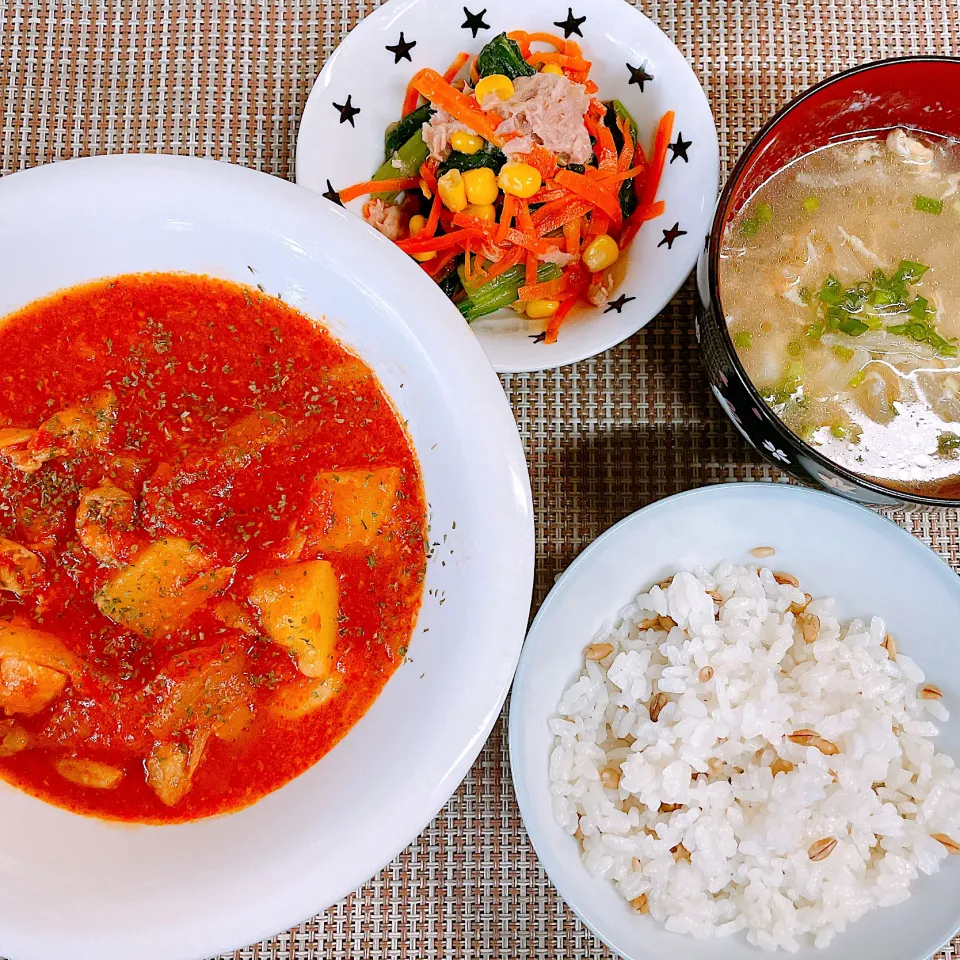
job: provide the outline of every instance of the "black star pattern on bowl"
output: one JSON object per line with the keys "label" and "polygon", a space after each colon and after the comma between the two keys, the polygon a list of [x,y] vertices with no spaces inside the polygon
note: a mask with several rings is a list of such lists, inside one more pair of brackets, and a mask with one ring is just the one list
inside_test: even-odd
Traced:
{"label": "black star pattern on bowl", "polygon": [[633,66],[628,63],[625,65],[630,73],[630,79],[627,86],[635,83],[640,87],[640,91],[644,92],[644,84],[649,81],[653,81],[654,77],[646,71],[645,65],[638,67]]}
{"label": "black star pattern on bowl", "polygon": [[416,46],[417,41],[405,41],[404,32],[401,31],[399,39],[397,43],[393,45],[386,45],[385,49],[394,55],[395,59],[395,64],[399,64],[404,57],[407,61],[412,62],[410,51]]}
{"label": "black star pattern on bowl", "polygon": [[541,343],[545,341],[546,335],[545,331],[535,335],[529,335],[529,338],[533,340],[534,343]]}
{"label": "black star pattern on bowl", "polygon": [[670,165],[678,158],[682,159],[684,162],[689,163],[687,151],[692,144],[692,140],[683,140],[682,131],[679,131],[676,143],[672,143],[668,144],[668,148],[673,152],[670,161]]}
{"label": "black star pattern on bowl", "polygon": [[339,195],[339,194],[333,187],[331,182],[328,178],[326,181],[327,190],[320,195],[343,208],[344,205]]}
{"label": "black star pattern on bowl", "polygon": [[608,302],[603,312],[606,314],[615,310],[620,315],[624,306],[628,303],[635,300],[637,297],[621,294],[620,296]]}
{"label": "black star pattern on bowl", "polygon": [[574,17],[572,7],[568,7],[568,15],[565,21],[555,21],[554,25],[564,30],[564,37],[568,38],[575,33],[578,36],[583,37],[580,27],[587,20],[586,16],[578,17]]}
{"label": "black star pattern on bowl", "polygon": [[356,127],[354,119],[362,110],[352,105],[352,96],[348,95],[345,103],[341,104],[333,103],[334,108],[340,112],[340,123],[342,124],[349,121],[352,127]]}
{"label": "black star pattern on bowl", "polygon": [[668,249],[672,250],[673,243],[679,237],[687,234],[688,232],[679,228],[679,223],[677,222],[669,229],[663,229],[663,239],[656,245],[659,247],[666,245]]}
{"label": "black star pattern on bowl", "polygon": [[472,13],[464,5],[463,10],[466,17],[465,22],[461,25],[462,29],[470,29],[474,38],[476,38],[479,31],[483,29],[490,29],[490,25],[484,21],[483,17],[487,12],[485,8],[476,14]]}

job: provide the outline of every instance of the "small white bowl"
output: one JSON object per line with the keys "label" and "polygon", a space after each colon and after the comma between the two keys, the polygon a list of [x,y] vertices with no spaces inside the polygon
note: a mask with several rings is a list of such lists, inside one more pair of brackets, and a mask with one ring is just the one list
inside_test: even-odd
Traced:
{"label": "small white bowl", "polygon": [[527,624],[533,573],[533,509],[524,454],[502,388],[475,340],[462,325],[445,323],[443,296],[425,276],[409,270],[404,255],[340,208],[277,178],[209,159],[131,155],[71,160],[0,179],[0,316],[63,287],[118,273],[165,270],[201,273],[262,287],[325,325],[371,365],[408,427],[420,460],[436,550],[427,566],[424,599],[408,655],[366,714],[326,756],[290,783],[240,812],[190,823],[160,826],[126,825],[78,816],[0,783],[0,956],[25,960],[188,960],[211,956],[258,941],[313,915],[366,881],[414,838],[455,790],[484,743],[507,693]]}
{"label": "small white bowl", "polygon": [[[583,650],[604,619],[610,619],[641,590],[686,566],[712,566],[724,558],[739,563],[756,562],[747,552],[756,546],[774,546],[777,554],[763,563],[795,574],[809,593],[836,597],[842,618],[876,613],[886,619],[899,644],[943,690],[952,719],[940,725],[938,748],[960,760],[960,667],[954,638],[960,617],[960,579],[933,552],[896,525],[869,510],[833,496],[793,486],[775,484],[743,483],[708,487],[674,496],[642,509],[608,530],[577,558],[554,586],[528,633],[511,696],[509,731],[511,767],[522,818],[541,863],[563,898],[591,930],[624,960],[741,960],[768,955],[739,935],[705,941],[668,932],[651,918],[635,914],[610,882],[590,876],[580,860],[579,844],[556,824],[551,809],[547,763],[554,739],[547,726],[563,691],[581,671]],[[956,893],[960,875],[960,858],[947,858],[937,875],[920,877],[908,902],[891,909],[871,911],[821,951],[806,945],[794,956],[803,960],[839,960],[872,956],[892,960],[926,960],[960,928],[960,905]]]}
{"label": "small white bowl", "polygon": [[[459,51],[476,52],[499,32],[515,30],[564,32],[554,23],[567,21],[592,68],[601,99],[620,99],[636,118],[648,157],[657,121],[667,109],[677,112],[672,141],[687,148],[670,152],[658,196],[667,203],[665,215],[644,225],[630,250],[625,275],[615,293],[629,298],[619,309],[578,306],[564,325],[556,344],[540,343],[526,321],[507,309],[471,325],[495,369],[501,372],[533,371],[570,363],[599,353],[629,337],[657,316],[684,282],[695,263],[710,224],[717,193],[719,166],[716,128],[703,89],[679,50],[649,19],[623,0],[547,0],[478,0],[466,5],[448,0],[391,0],[360,22],[324,65],[303,113],[297,143],[296,182],[322,194],[369,178],[383,161],[383,137],[386,126],[398,118],[407,83],[417,70],[429,66],[443,72]],[[444,310],[445,322],[463,322],[454,306]],[[363,199],[347,205],[359,215]],[[651,76],[646,81],[631,66]],[[339,109],[348,104],[356,113]]]}

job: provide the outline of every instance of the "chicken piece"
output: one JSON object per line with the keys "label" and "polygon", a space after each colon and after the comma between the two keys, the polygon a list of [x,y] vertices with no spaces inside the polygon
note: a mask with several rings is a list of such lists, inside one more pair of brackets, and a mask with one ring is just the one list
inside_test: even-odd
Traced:
{"label": "chicken piece", "polygon": [[18,618],[8,623],[0,623],[0,709],[9,714],[19,713],[29,715],[39,712],[63,691],[68,677],[81,675],[80,661],[53,635],[36,629]]}
{"label": "chicken piece", "polygon": [[297,720],[311,713],[331,700],[342,688],[341,680],[332,678],[314,679],[304,677],[282,684],[271,701],[269,708],[272,713],[286,720]]}
{"label": "chicken piece", "polygon": [[386,204],[380,199],[372,199],[365,204],[362,210],[363,219],[387,238],[395,241],[401,239],[407,229],[405,216],[402,210],[394,204]]}
{"label": "chicken piece", "polygon": [[59,411],[42,423],[23,448],[12,446],[4,451],[6,458],[16,467],[26,473],[33,473],[48,460],[76,453],[101,449],[106,445],[117,416],[117,397],[112,391],[104,390],[96,393],[72,406]]}
{"label": "chicken piece", "polygon": [[497,129],[498,135],[518,134],[515,138],[509,139],[503,148],[508,157],[529,152],[537,142],[566,163],[586,164],[592,156],[592,144],[584,120],[590,106],[590,98],[583,85],[574,83],[564,76],[542,72],[526,77],[519,77],[514,81],[515,93],[507,100],[500,101],[496,93],[491,93],[481,105],[484,109],[493,111],[504,119]]}
{"label": "chicken piece", "polygon": [[0,660],[0,707],[8,714],[34,715],[45,707],[62,692],[66,684],[67,676],[63,673],[18,657],[8,656]]}
{"label": "chicken piece", "polygon": [[243,673],[245,655],[235,650],[220,651],[220,647],[209,646],[190,650],[173,658],[140,695],[146,702],[155,701],[158,707],[148,721],[148,729],[158,740],[147,760],[147,782],[165,805],[174,806],[188,792],[211,733],[225,740],[233,740],[241,734],[253,717],[249,684]]}
{"label": "chicken piece", "polygon": [[157,743],[145,763],[147,774],[146,782],[164,804],[171,807],[180,802],[192,786],[192,779],[200,762],[209,734],[208,732],[185,743]]}
{"label": "chicken piece", "polygon": [[379,468],[372,470],[338,471],[321,474],[314,482],[300,523],[305,539],[304,549],[309,552],[346,549],[352,547],[367,547],[374,541],[395,504],[402,474],[398,468]]}
{"label": "chicken piece", "polygon": [[257,575],[252,581],[250,599],[258,609],[266,632],[272,641],[289,652],[296,659],[300,672],[311,678],[328,677],[333,669],[339,607],[339,586],[336,574],[330,562],[318,560],[265,571]]}
{"label": "chicken piece", "polygon": [[95,595],[95,602],[103,614],[118,623],[144,636],[167,634],[178,628],[213,596],[228,586],[235,569],[231,567],[215,568],[212,562],[187,540],[180,538],[165,538],[141,550],[130,564],[112,577]]}
{"label": "chicken piece", "polygon": [[30,747],[31,739],[29,732],[14,720],[0,721],[0,758],[12,756]]}
{"label": "chicken piece", "polygon": [[43,568],[40,558],[30,550],[14,541],[0,537],[0,591],[8,591],[19,597],[31,591]]}
{"label": "chicken piece", "polygon": [[76,515],[75,525],[78,536],[84,547],[104,566],[119,567],[133,555],[141,544],[131,531],[135,504],[133,496],[107,479],[98,487],[85,489],[82,493]]}
{"label": "chicken piece", "polygon": [[888,150],[896,155],[906,163],[921,165],[931,164],[934,154],[932,149],[909,135],[901,127],[890,132],[886,139],[886,143]]}
{"label": "chicken piece", "polygon": [[74,758],[59,758],[54,763],[54,768],[65,779],[80,786],[96,789],[115,789],[123,778],[123,770],[105,763],[88,759]]}
{"label": "chicken piece", "polygon": [[29,661],[76,678],[82,673],[82,663],[55,635],[35,628],[28,622],[18,617],[8,622],[0,622],[0,661],[10,657]]}

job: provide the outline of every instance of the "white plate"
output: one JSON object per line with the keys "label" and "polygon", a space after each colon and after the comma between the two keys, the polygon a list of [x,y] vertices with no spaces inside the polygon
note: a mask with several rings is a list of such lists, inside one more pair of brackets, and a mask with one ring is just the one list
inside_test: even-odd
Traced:
{"label": "white plate", "polygon": [[[626,960],[740,960],[770,956],[738,936],[705,941],[670,933],[648,916],[637,916],[610,883],[590,877],[581,861],[578,843],[558,827],[551,812],[547,760],[554,740],[547,726],[563,691],[582,670],[582,652],[604,619],[615,619],[617,611],[642,589],[684,567],[700,564],[711,566],[725,558],[735,562],[756,562],[746,551],[763,544],[776,547],[776,557],[763,562],[794,573],[808,592],[836,597],[843,618],[874,613],[885,617],[901,651],[912,656],[943,691],[952,716],[942,727],[937,747],[960,760],[960,668],[954,639],[960,616],[960,579],[934,553],[903,530],[873,512],[831,495],[786,485],[745,483],[705,487],[660,501],[624,519],[588,547],[558,580],[529,630],[512,692],[509,725],[511,768],[523,821],[542,864],[564,899],[595,934]],[[938,874],[918,880],[909,901],[891,909],[872,911],[821,951],[809,946],[790,956],[805,960],[842,960],[872,956],[886,960],[925,960],[960,927],[960,903],[957,898],[960,858],[947,858]]]}
{"label": "white plate", "polygon": [[[649,156],[657,121],[666,110],[676,111],[673,143],[690,141],[684,156],[671,151],[658,196],[666,202],[666,214],[644,226],[630,251],[625,276],[616,293],[632,299],[619,310],[579,306],[563,326],[557,344],[538,343],[525,322],[508,309],[471,325],[496,370],[503,372],[534,371],[576,361],[604,351],[641,329],[664,308],[690,273],[709,228],[717,193],[719,170],[716,128],[703,90],[679,50],[649,19],[623,0],[580,0],[571,7],[567,0],[476,0],[466,6],[451,0],[391,0],[359,23],[325,64],[304,110],[297,141],[296,182],[321,194],[369,178],[383,162],[383,134],[388,124],[398,119],[407,83],[417,70],[429,66],[443,72],[461,50],[473,54],[498,33],[516,29],[558,31],[554,21],[583,18],[572,38],[582,44],[602,99],[620,98],[637,120],[644,148]],[[442,312],[446,323],[463,322],[449,302]],[[343,105],[360,110],[347,122],[334,104]],[[409,59],[386,48],[400,43],[402,33]],[[627,65],[643,70],[653,78],[640,83]],[[675,227],[683,233],[668,243],[663,232]],[[359,215],[363,199],[348,205]]]}
{"label": "white plate", "polygon": [[189,824],[155,827],[118,825],[67,813],[0,782],[0,956],[22,960],[182,960],[207,957],[266,938],[323,909],[367,880],[420,832],[460,783],[495,722],[514,670],[528,616],[533,564],[532,509],[524,454],[502,389],[475,340],[462,325],[447,323],[442,294],[393,247],[344,211],[285,181],[211,160],[129,155],[67,161],[0,179],[0,316],[60,287],[116,273],[180,269],[255,284],[320,320],[371,364],[409,426],[422,465],[433,537],[444,543],[428,566],[424,606],[404,663],[365,716],[327,756],[288,785],[239,813]]}

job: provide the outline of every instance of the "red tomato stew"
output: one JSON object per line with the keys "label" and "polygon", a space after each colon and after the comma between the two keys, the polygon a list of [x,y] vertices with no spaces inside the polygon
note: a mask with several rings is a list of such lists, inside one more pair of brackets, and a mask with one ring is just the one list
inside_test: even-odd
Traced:
{"label": "red tomato stew", "polygon": [[426,507],[417,458],[403,423],[371,370],[318,326],[280,301],[242,286],[201,276],[144,273],[72,288],[23,309],[0,324],[0,714],[0,776],[30,793],[76,812],[127,821],[176,822],[237,810],[284,784],[322,757],[365,712],[404,657],[420,605],[425,568]]}

